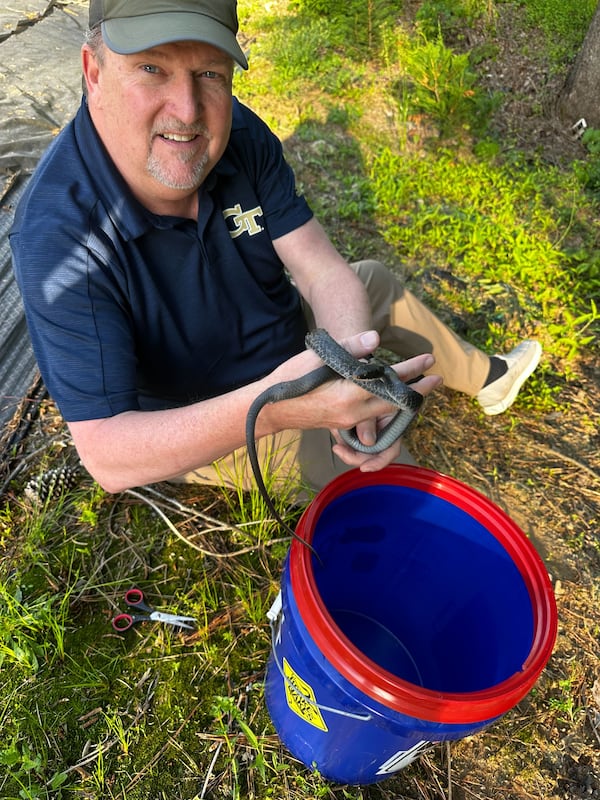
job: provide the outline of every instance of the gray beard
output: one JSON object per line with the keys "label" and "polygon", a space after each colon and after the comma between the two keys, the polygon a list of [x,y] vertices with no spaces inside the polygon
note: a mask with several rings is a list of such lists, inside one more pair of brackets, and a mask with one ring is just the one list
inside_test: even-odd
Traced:
{"label": "gray beard", "polygon": [[[147,164],[147,171],[153,178],[166,187],[177,190],[195,190],[201,185],[205,177],[208,155],[206,152],[195,166],[186,181],[175,180],[168,170],[164,168],[163,164],[151,154],[148,159]],[[185,158],[181,161],[185,164]]]}

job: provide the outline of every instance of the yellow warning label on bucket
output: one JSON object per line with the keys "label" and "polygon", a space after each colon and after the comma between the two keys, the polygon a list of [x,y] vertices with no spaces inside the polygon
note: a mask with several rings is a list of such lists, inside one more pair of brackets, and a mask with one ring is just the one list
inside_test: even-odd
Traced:
{"label": "yellow warning label on bucket", "polygon": [[285,690],[288,707],[306,722],[311,725],[327,733],[328,729],[317,705],[315,695],[313,690],[293,669],[284,657],[283,660],[283,671],[285,678]]}

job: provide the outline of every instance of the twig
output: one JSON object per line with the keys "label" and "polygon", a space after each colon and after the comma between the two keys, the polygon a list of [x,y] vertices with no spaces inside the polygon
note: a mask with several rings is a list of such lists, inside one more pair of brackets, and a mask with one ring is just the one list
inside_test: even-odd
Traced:
{"label": "twig", "polygon": [[415,777],[414,781],[418,791],[421,796],[422,796],[423,800],[429,800],[428,796],[425,794],[418,780]]}
{"label": "twig", "polygon": [[452,800],[452,775],[451,771],[452,765],[452,757],[450,745],[449,740],[446,743],[447,767],[448,796],[448,800]]}
{"label": "twig", "polygon": [[444,462],[446,468],[450,474],[452,474],[453,466],[448,457],[445,451],[436,440],[435,444],[438,451]]}
{"label": "twig", "polygon": [[151,486],[146,486],[145,491],[157,497],[191,517],[198,518],[213,526],[212,530],[228,530],[236,532],[242,535],[246,535],[244,531],[235,525],[227,524],[206,514],[181,503],[174,498],[171,498],[159,492]]}
{"label": "twig", "polygon": [[[246,553],[252,552],[259,548],[267,546],[271,546],[277,543],[287,541],[289,537],[285,537],[277,539],[264,543],[259,543],[228,553],[221,553],[203,548],[198,545],[188,537],[184,536],[176,527],[157,505],[144,495],[133,490],[129,489],[124,493],[135,497],[146,503],[165,523],[170,530],[183,542],[203,555],[219,559],[227,559],[234,558]],[[222,530],[229,530],[238,532],[244,535],[246,534],[235,526],[226,525],[215,520],[210,520],[218,526],[211,531]],[[208,518],[204,515],[199,515],[205,520]]]}
{"label": "twig", "polygon": [[223,740],[219,741],[212,759],[206,774],[205,778],[199,798],[199,800],[204,800],[210,779],[211,779],[214,768],[221,749],[223,745]]}
{"label": "twig", "polygon": [[440,797],[444,800],[450,800],[449,796],[447,797],[441,784],[436,773],[436,771],[427,757],[425,756],[429,762],[431,767],[431,771],[432,777],[440,793]]}
{"label": "twig", "polygon": [[164,503],[173,507],[181,513],[192,518],[198,518],[214,526],[206,529],[198,533],[203,533],[215,531],[226,530],[235,532],[243,536],[247,536],[247,528],[265,523],[267,521],[277,521],[272,519],[268,520],[264,518],[259,520],[254,520],[237,524],[225,523],[180,502],[176,499],[162,494],[151,486],[145,486],[146,491],[160,498]]}
{"label": "twig", "polygon": [[486,800],[482,796],[471,789],[464,783],[460,784],[462,790],[478,800]]}
{"label": "twig", "polygon": [[133,490],[129,489],[124,492],[146,503],[165,523],[170,530],[182,541],[186,544],[202,554],[210,557],[225,558],[231,557],[236,554],[220,554],[201,547],[191,540],[183,535],[157,505],[144,495]]}
{"label": "twig", "polygon": [[581,470],[587,473],[596,481],[600,481],[600,474],[592,468],[583,463],[552,448],[531,441],[527,443],[527,447],[537,449],[538,451],[548,453],[557,458],[576,467]]}
{"label": "twig", "polygon": [[[593,501],[598,501],[600,498],[600,491],[591,488],[585,485],[580,481],[577,484],[577,493],[583,497],[589,498]],[[567,492],[572,483],[567,480],[563,480],[563,482],[567,488]]]}
{"label": "twig", "polygon": [[[600,719],[595,719],[597,720],[592,719],[592,715],[590,710],[586,711],[593,732],[600,745],[600,734],[598,730],[600,723]],[[596,712],[596,717],[598,717],[598,713]]]}

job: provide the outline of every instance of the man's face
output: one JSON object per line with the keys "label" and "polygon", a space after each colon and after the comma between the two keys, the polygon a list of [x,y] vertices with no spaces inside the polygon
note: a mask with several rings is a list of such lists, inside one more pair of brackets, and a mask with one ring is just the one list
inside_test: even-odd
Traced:
{"label": "man's face", "polygon": [[83,66],[88,88],[88,105],[96,128],[111,157],[136,197],[154,213],[195,216],[196,190],[224,152],[231,131],[233,61],[225,53],[211,45],[194,42],[176,42],[131,55],[118,55],[104,46],[96,57],[86,44],[83,48]]}

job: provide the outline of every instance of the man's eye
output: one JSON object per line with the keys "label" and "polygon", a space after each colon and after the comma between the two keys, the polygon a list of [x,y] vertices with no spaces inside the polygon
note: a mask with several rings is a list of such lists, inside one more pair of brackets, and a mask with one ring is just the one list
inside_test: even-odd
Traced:
{"label": "man's eye", "polygon": [[156,66],[149,64],[147,64],[142,66],[143,71],[144,71],[151,74],[157,74],[159,70]]}
{"label": "man's eye", "polygon": [[208,70],[206,70],[201,74],[203,78],[204,77],[211,79],[216,79],[220,77],[220,74],[214,71]]}

